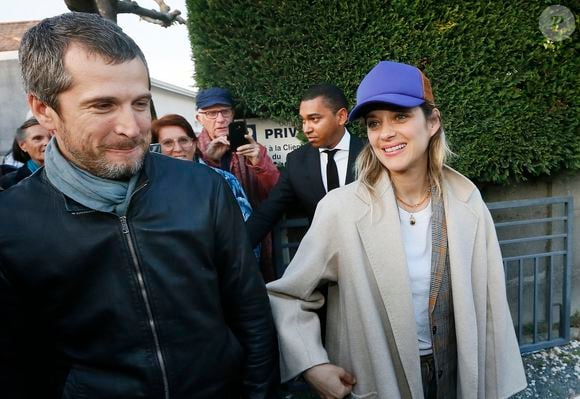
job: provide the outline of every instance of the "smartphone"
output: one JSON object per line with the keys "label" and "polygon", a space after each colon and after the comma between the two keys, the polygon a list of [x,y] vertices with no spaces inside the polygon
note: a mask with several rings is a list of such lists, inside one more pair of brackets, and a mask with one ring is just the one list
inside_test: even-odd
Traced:
{"label": "smartphone", "polygon": [[230,143],[230,148],[232,151],[236,151],[238,147],[250,143],[244,136],[248,134],[246,122],[245,120],[234,120],[229,126],[228,140]]}

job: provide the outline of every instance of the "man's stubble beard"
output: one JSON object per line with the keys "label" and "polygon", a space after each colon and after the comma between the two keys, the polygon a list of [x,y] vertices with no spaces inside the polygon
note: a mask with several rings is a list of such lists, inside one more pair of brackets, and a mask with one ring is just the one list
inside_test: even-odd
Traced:
{"label": "man's stubble beard", "polygon": [[61,138],[65,147],[73,159],[68,160],[78,167],[95,176],[106,179],[113,180],[127,180],[140,171],[143,165],[151,137],[149,133],[146,138],[141,137],[135,140],[142,149],[143,153],[139,158],[129,163],[113,163],[107,160],[103,155],[97,154],[92,151],[88,154],[70,145],[69,137],[71,133],[67,129]]}
{"label": "man's stubble beard", "polygon": [[112,180],[127,180],[140,171],[143,165],[145,155],[145,151],[140,158],[128,164],[111,164],[102,159],[97,160],[95,163],[95,169],[89,172],[101,178]]}

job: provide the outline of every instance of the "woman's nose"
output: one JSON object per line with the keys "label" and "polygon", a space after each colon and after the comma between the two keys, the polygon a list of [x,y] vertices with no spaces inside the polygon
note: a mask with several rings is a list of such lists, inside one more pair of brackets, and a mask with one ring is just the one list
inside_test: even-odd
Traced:
{"label": "woman's nose", "polygon": [[173,150],[175,152],[180,152],[184,149],[183,148],[179,142],[175,140]]}
{"label": "woman's nose", "polygon": [[395,136],[396,135],[396,131],[392,125],[387,123],[386,123],[384,124],[383,124],[381,132],[381,138],[385,140],[389,139]]}

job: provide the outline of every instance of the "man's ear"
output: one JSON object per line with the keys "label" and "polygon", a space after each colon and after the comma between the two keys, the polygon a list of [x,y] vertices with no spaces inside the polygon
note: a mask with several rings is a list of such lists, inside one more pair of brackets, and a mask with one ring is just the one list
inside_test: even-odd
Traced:
{"label": "man's ear", "polygon": [[338,110],[336,114],[338,121],[340,125],[345,125],[348,121],[348,111],[346,108],[342,108]]}
{"label": "man's ear", "polygon": [[36,97],[36,96],[32,94],[28,94],[27,99],[29,107],[31,111],[34,116],[43,127],[50,131],[53,131],[57,129],[57,120],[58,116],[54,110]]}

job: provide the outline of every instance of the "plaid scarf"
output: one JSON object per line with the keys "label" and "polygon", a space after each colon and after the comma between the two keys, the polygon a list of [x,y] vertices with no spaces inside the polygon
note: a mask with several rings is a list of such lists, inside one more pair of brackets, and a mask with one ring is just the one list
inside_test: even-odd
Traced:
{"label": "plaid scarf", "polygon": [[435,364],[437,388],[437,398],[456,398],[457,385],[457,353],[455,329],[453,313],[453,305],[451,291],[450,268],[448,249],[447,230],[444,206],[442,198],[433,187],[431,190],[432,194],[432,208],[433,212],[432,223],[432,245],[431,282],[429,298],[429,305],[430,323],[432,334],[432,346]]}

